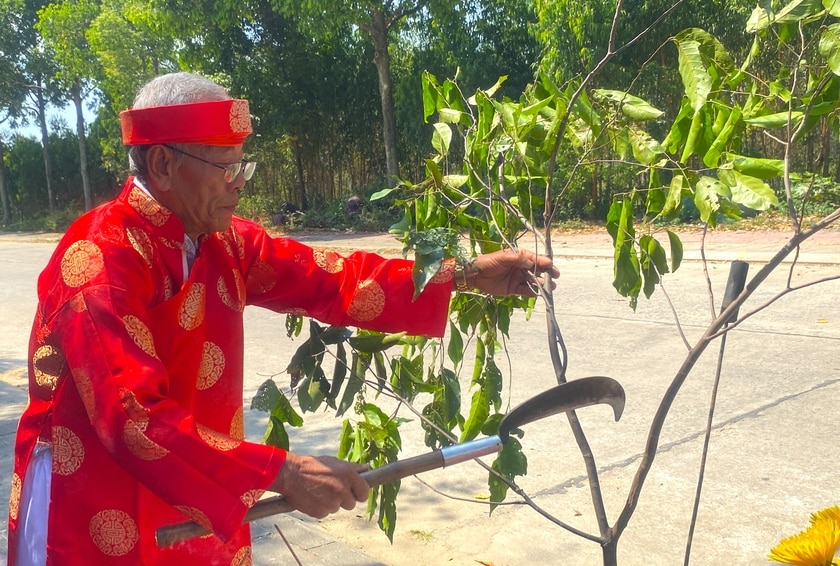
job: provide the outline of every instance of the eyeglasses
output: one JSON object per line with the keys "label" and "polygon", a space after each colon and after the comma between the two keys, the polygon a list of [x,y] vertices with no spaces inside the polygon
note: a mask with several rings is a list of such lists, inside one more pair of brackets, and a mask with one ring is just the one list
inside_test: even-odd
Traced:
{"label": "eyeglasses", "polygon": [[257,162],[253,161],[243,160],[232,163],[218,163],[212,162],[198,156],[186,152],[168,144],[161,144],[176,152],[200,161],[220,169],[224,170],[224,178],[225,182],[230,183],[241,173],[246,181],[252,178]]}

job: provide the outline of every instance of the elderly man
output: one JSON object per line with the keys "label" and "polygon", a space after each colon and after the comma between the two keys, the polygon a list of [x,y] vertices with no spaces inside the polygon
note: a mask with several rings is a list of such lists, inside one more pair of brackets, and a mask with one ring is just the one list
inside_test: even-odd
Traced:
{"label": "elderly man", "polygon": [[[463,271],[450,262],[414,301],[410,261],[358,252],[346,257],[269,235],[259,226],[234,215],[240,192],[256,166],[243,158],[243,145],[251,130],[248,101],[231,99],[224,89],[209,80],[182,72],[155,78],[141,89],[131,110],[121,113],[123,142],[128,145],[132,174],[118,197],[78,219],[66,232],[38,282],[39,303],[30,339],[29,404],[21,418],[17,436],[9,524],[9,564],[105,565],[138,564],[250,564],[250,532],[242,517],[266,490],[283,494],[296,509],[318,518],[365,500],[369,488],[359,474],[363,467],[330,457],[303,456],[243,440],[243,310],[246,304],[308,315],[330,324],[440,336],[444,330],[453,282],[495,294],[529,294],[534,273],[559,274],[548,258],[526,252],[485,254]],[[198,522],[215,534],[163,549],[156,547],[155,529],[188,519]]]}

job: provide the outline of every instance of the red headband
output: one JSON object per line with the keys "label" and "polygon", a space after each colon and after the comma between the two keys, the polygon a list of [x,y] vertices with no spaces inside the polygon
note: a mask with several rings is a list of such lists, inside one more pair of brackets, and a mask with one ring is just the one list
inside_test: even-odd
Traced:
{"label": "red headband", "polygon": [[122,140],[125,145],[142,145],[172,143],[191,143],[215,146],[231,146],[242,145],[248,135],[252,132],[248,100],[229,99],[227,100],[151,107],[121,111],[120,115],[122,130]]}

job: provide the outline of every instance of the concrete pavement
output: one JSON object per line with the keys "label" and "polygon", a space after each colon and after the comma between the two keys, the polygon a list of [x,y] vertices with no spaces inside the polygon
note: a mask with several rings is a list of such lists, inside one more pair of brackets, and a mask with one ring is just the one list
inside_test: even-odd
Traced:
{"label": "concrete pavement", "polygon": [[[796,292],[746,322],[730,336],[692,559],[693,564],[765,564],[767,551],[779,540],[807,527],[808,512],[840,502],[835,462],[840,460],[835,417],[840,396],[840,285],[836,281]],[[281,528],[302,564],[397,565],[418,564],[599,564],[598,546],[567,533],[524,507],[501,507],[489,516],[484,506],[451,499],[452,495],[474,500],[486,491],[486,474],[471,463],[422,476],[435,490],[414,479],[404,479],[394,546],[373,525],[360,518],[363,508],[318,521],[293,514],[255,523],[254,564],[296,564],[274,527]],[[554,249],[562,274],[557,294],[557,312],[569,348],[571,377],[593,374],[613,375],[626,386],[629,404],[621,423],[613,423],[597,408],[580,413],[599,464],[608,516],[613,521],[623,503],[639,459],[650,418],[686,349],[674,328],[672,310],[659,293],[632,312],[610,287],[612,250],[607,234],[587,233],[553,237]],[[619,546],[620,564],[670,564],[681,562],[696,480],[698,458],[714,363],[713,346],[679,396],[664,431],[659,454],[641,496],[640,503]],[[0,299],[5,323],[0,328],[0,454],[0,493],[8,493],[11,448],[16,420],[25,403],[24,376],[27,334],[34,306],[34,279],[51,251],[50,237],[0,236]],[[528,427],[523,441],[529,460],[529,475],[519,483],[548,511],[581,529],[596,532],[579,455],[561,419]],[[541,336],[543,322],[516,320],[507,345],[511,356],[502,365],[514,403],[553,383]],[[245,393],[246,405],[261,381],[279,372],[296,345],[283,339],[282,321],[254,309],[246,312],[246,375],[253,376]],[[698,260],[700,233],[682,233],[688,263],[665,282],[689,342],[699,336],[709,319],[709,300]],[[710,277],[719,298],[731,259],[749,260],[753,274],[784,242],[785,236],[772,232],[714,232],[705,238]],[[820,233],[803,246],[793,284],[840,275],[840,231]],[[294,450],[334,454],[339,423],[329,414],[306,415],[306,427],[292,439]],[[384,235],[316,234],[299,237],[318,246],[398,253],[400,244]],[[784,271],[756,296],[755,307],[783,288],[788,274]],[[265,424],[261,414],[246,411],[248,438],[258,439]],[[421,439],[405,430],[404,454],[424,452]],[[284,375],[276,375],[277,384],[287,386]]]}

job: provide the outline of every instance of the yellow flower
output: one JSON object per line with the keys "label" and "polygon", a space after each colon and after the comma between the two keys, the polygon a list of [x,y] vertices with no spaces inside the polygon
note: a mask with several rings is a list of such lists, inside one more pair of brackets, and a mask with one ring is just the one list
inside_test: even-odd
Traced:
{"label": "yellow flower", "polygon": [[822,510],[811,515],[811,524],[813,525],[822,521],[833,521],[840,526],[840,506],[834,506]]}
{"label": "yellow flower", "polygon": [[812,525],[805,531],[783,540],[771,550],[769,558],[780,563],[796,566],[836,566],[835,555],[840,545],[840,507],[833,507],[814,514],[811,519]]}

